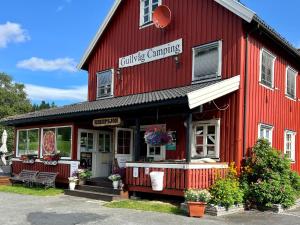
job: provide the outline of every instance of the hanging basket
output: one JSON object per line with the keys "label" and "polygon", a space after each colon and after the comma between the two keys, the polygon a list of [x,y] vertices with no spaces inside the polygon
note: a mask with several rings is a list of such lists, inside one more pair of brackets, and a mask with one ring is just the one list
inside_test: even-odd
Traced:
{"label": "hanging basket", "polygon": [[171,143],[172,139],[172,135],[168,132],[165,131],[161,129],[155,128],[154,128],[146,131],[144,137],[146,143],[153,146],[160,146],[165,145]]}

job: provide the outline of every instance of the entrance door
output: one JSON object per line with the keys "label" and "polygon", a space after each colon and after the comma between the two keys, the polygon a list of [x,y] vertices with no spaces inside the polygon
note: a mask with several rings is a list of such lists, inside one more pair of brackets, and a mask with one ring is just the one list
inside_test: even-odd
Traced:
{"label": "entrance door", "polygon": [[95,158],[94,154],[96,149],[96,138],[95,131],[91,130],[86,130],[80,129],[78,132],[78,150],[77,157],[80,162],[80,167],[83,168],[91,170],[94,177],[95,163]]}
{"label": "entrance door", "polygon": [[96,157],[96,162],[97,164],[96,169],[95,176],[100,177],[107,177],[111,174],[112,170],[112,132],[104,131],[99,131],[97,134],[97,140],[98,138],[97,145],[97,152],[95,153]]}
{"label": "entrance door", "polygon": [[119,167],[123,168],[124,167],[126,162],[134,160],[133,159],[133,131],[132,129],[124,128],[116,128],[115,143],[115,156],[118,161]]}

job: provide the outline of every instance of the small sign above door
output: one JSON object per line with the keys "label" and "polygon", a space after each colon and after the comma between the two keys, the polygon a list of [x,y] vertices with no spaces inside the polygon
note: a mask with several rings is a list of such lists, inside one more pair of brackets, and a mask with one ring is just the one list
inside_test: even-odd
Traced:
{"label": "small sign above door", "polygon": [[96,127],[113,126],[120,125],[121,123],[121,118],[119,117],[111,117],[109,118],[104,118],[94,119],[93,122],[93,126]]}

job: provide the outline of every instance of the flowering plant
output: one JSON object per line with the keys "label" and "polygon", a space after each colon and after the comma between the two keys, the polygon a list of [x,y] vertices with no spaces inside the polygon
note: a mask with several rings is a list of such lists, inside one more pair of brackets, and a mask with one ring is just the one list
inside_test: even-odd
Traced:
{"label": "flowering plant", "polygon": [[169,144],[172,140],[172,135],[168,132],[167,132],[160,128],[149,128],[145,133],[144,138],[146,143],[153,146],[157,146]]}
{"label": "flowering plant", "polygon": [[188,202],[203,202],[207,203],[211,198],[211,195],[208,190],[204,189],[188,189],[190,190],[186,190],[184,194],[185,200]]}
{"label": "flowering plant", "polygon": [[107,178],[112,181],[117,181],[121,180],[121,176],[118,174],[112,174]]}
{"label": "flowering plant", "polygon": [[75,176],[70,177],[68,178],[69,182],[77,182],[78,180],[79,179]]}
{"label": "flowering plant", "polygon": [[78,169],[76,172],[77,175],[79,179],[88,179],[92,176],[92,172],[90,170],[84,169]]}
{"label": "flowering plant", "polygon": [[49,154],[43,155],[43,160],[46,161],[56,161],[60,160],[60,154],[59,153],[57,154]]}

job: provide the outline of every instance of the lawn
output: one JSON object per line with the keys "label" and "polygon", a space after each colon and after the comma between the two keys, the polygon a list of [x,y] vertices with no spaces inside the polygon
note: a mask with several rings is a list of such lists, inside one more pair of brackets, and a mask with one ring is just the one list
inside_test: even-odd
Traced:
{"label": "lawn", "polygon": [[139,210],[146,211],[150,211],[166,213],[175,214],[182,214],[181,210],[180,210],[179,206],[173,205],[173,204],[156,201],[138,200],[123,200],[121,201],[115,201],[105,204],[106,207],[113,208],[123,208]]}
{"label": "lawn", "polygon": [[20,194],[28,195],[41,196],[55,196],[63,193],[63,191],[62,189],[52,188],[46,189],[42,188],[38,188],[34,187],[34,188],[25,187],[21,185],[15,185],[13,186],[0,186],[0,192],[6,192]]}

